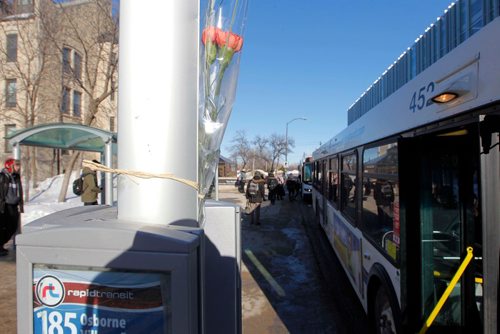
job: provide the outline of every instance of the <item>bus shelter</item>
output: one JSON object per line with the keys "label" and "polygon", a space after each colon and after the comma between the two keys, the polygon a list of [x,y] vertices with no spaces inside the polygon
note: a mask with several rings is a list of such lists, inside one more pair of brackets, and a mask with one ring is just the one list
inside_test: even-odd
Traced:
{"label": "bus shelter", "polygon": [[[21,154],[20,149],[20,145],[63,149],[95,152],[99,152],[104,158],[104,163],[107,167],[112,168],[112,164],[113,146],[116,146],[117,138],[116,133],[109,132],[104,130],[79,124],[63,123],[53,123],[49,124],[43,124],[13,132],[5,137],[13,148],[14,158],[19,160]],[[112,182],[112,174],[106,172],[105,177],[105,204],[112,205],[113,201]]]}

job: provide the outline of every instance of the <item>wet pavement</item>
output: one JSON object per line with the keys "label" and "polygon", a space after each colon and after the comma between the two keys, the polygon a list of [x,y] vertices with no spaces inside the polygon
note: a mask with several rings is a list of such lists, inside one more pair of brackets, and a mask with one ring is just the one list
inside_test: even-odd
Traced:
{"label": "wet pavement", "polygon": [[[361,306],[328,242],[315,218],[311,205],[299,199],[291,202],[287,198],[272,205],[269,200],[264,202],[261,211],[261,226],[250,225],[248,217],[243,214],[242,231],[242,264],[243,294],[242,298],[243,314],[243,333],[368,333],[367,319]],[[243,207],[245,200],[242,194],[238,197],[236,189],[232,190],[227,186],[221,186],[220,199],[236,202]]]}
{"label": "wet pavement", "polygon": [[[311,206],[299,200],[290,202],[287,198],[272,205],[268,201],[264,201],[261,212],[261,226],[250,225],[247,216],[243,214],[242,229],[242,328],[244,334],[315,333],[368,333],[367,319],[337,259],[334,255],[316,221]],[[15,255],[12,249],[8,257],[0,257],[0,333],[5,334],[16,333],[16,304]],[[219,199],[245,206],[245,198],[233,185],[221,185],[219,189]]]}

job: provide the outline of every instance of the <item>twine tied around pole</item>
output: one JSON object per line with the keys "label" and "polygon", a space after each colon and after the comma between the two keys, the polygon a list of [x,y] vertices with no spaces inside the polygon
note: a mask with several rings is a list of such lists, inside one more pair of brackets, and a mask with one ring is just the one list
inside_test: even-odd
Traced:
{"label": "twine tied around pole", "polygon": [[[91,161],[87,160],[83,160],[82,165],[85,167],[89,167],[91,170],[104,172],[107,173],[112,173],[124,175],[132,176],[145,179],[157,178],[168,179],[176,181],[184,184],[189,186],[193,188],[198,192],[199,190],[198,183],[193,181],[177,177],[171,173],[149,173],[140,171],[136,171],[110,168],[98,163]],[[201,194],[197,195],[201,198],[205,197]]]}

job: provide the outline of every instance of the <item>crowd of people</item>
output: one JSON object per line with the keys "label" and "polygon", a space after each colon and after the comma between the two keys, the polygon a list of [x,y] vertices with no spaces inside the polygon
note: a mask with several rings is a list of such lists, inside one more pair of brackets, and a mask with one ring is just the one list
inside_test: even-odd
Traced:
{"label": "crowd of people", "polygon": [[[282,173],[277,173],[277,175],[273,172],[269,172],[266,178],[261,172],[256,171],[251,179],[247,183],[245,173],[242,172],[236,184],[240,192],[244,192],[247,200],[245,211],[250,217],[250,224],[260,225],[260,212],[262,201],[269,200],[271,205],[275,205],[277,200],[283,200],[287,192],[290,201],[294,201],[300,193],[300,177],[292,175],[290,175],[285,179]],[[267,189],[267,198],[266,195],[266,187]]]}

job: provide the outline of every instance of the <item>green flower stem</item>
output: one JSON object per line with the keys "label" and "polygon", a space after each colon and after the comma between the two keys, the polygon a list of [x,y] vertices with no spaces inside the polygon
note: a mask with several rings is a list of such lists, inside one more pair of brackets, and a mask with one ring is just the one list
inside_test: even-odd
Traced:
{"label": "green flower stem", "polygon": [[[216,78],[214,98],[214,102],[216,102],[220,95],[221,85],[222,87],[222,81],[226,70],[231,62],[232,59],[235,52],[234,49],[225,46],[221,49],[222,59],[220,63],[220,67],[219,72]],[[212,121],[216,121],[219,112],[216,107],[215,110],[211,110],[210,114]]]}

